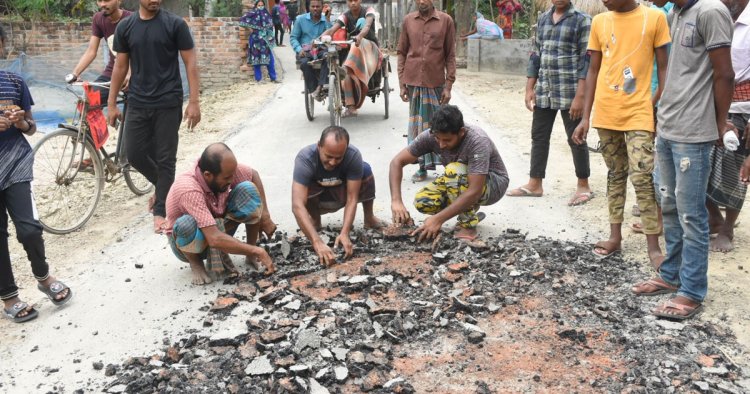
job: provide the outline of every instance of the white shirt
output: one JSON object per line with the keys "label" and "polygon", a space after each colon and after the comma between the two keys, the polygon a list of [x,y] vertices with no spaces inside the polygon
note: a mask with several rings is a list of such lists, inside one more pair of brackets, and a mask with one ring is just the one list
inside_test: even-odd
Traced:
{"label": "white shirt", "polygon": [[[735,83],[743,82],[750,79],[750,6],[747,6],[735,23],[734,35],[732,40],[731,53],[732,64],[735,75]],[[750,102],[733,102],[730,108],[730,113],[750,113]]]}

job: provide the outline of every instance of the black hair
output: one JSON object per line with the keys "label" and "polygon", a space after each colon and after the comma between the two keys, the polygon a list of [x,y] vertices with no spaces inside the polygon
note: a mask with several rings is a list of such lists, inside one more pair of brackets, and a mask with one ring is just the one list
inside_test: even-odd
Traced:
{"label": "black hair", "polygon": [[338,142],[344,139],[348,145],[350,140],[349,135],[346,129],[342,127],[338,126],[329,126],[324,129],[322,133],[319,141],[318,146],[323,146],[325,140],[328,136],[332,134],[336,142]]}
{"label": "black hair", "polygon": [[431,133],[446,133],[459,134],[459,132],[464,126],[463,115],[457,106],[447,104],[441,106],[437,111],[433,113],[430,121]]}
{"label": "black hair", "polygon": [[198,162],[198,166],[201,171],[207,171],[212,174],[216,175],[221,173],[221,163],[227,152],[232,153],[231,149],[225,144],[220,142],[218,143],[214,143],[208,146],[203,152]]}

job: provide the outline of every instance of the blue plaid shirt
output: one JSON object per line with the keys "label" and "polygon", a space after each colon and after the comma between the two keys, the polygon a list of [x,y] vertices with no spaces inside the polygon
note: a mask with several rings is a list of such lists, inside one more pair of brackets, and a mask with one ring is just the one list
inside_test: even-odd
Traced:
{"label": "blue plaid shirt", "polygon": [[554,7],[540,17],[538,21],[535,39],[527,70],[527,77],[538,79],[535,89],[536,107],[561,110],[569,110],[576,93],[578,81],[586,78],[590,61],[590,57],[587,51],[591,22],[590,16],[575,9],[572,4],[557,23],[553,22]]}

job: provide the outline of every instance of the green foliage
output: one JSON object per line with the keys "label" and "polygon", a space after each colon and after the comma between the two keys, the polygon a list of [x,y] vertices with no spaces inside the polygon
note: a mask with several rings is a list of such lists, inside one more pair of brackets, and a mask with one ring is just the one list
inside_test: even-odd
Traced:
{"label": "green foliage", "polygon": [[59,18],[88,18],[97,8],[95,2],[87,0],[11,0],[6,3],[6,12],[20,16],[25,20],[47,20]]}
{"label": "green foliage", "polygon": [[242,1],[240,0],[212,0],[212,8],[211,17],[238,17],[242,16],[243,12]]}

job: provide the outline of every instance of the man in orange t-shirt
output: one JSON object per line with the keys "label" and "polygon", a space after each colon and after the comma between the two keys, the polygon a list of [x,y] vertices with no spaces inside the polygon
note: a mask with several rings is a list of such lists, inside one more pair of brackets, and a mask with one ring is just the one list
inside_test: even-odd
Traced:
{"label": "man in orange t-shirt", "polygon": [[[637,4],[634,0],[610,0],[604,4],[610,11],[593,17],[588,47],[592,57],[587,77],[583,118],[572,137],[575,143],[584,143],[589,127],[589,119],[594,108],[592,124],[598,129],[603,157],[608,169],[607,191],[611,234],[609,239],[596,243],[593,253],[600,257],[606,257],[620,250],[622,238],[621,229],[623,220],[628,175],[634,187],[643,225],[643,231],[647,238],[649,259],[654,267],[658,267],[664,259],[658,241],[659,228],[652,174],[654,167],[654,107],[661,94],[665,77],[667,58],[667,46],[670,42],[669,28],[663,12]],[[659,87],[652,96],[651,81],[655,56],[657,60]]]}

